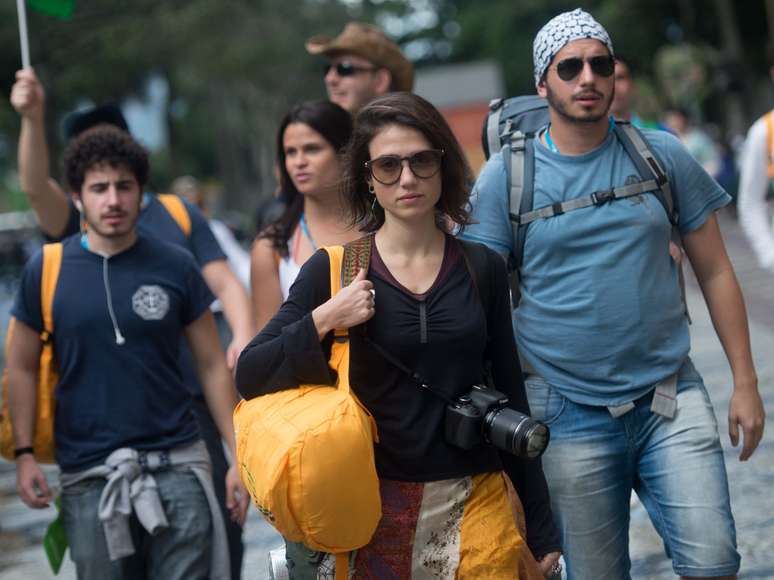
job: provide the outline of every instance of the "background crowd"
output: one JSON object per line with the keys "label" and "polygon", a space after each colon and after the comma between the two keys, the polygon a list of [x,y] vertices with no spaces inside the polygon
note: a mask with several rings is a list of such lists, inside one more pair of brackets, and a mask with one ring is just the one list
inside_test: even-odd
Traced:
{"label": "background crowd", "polygon": [[[216,18],[239,25],[237,31],[217,64],[190,44],[176,47],[176,33],[165,36],[169,46],[132,44],[147,32],[122,15],[113,19],[92,6],[62,23],[33,18],[45,31],[82,29],[89,19],[108,24],[114,34],[137,32],[123,49],[156,50],[150,61],[134,58],[134,69],[118,75],[111,50],[104,50],[112,79],[98,88],[87,73],[62,72],[54,46],[55,32],[34,48],[43,58],[35,63],[37,74],[47,88],[45,119],[42,126],[50,144],[52,160],[57,159],[61,141],[57,137],[63,113],[83,105],[84,95],[97,101],[124,96],[122,104],[132,132],[152,150],[151,188],[181,195],[202,210],[243,287],[252,289],[253,325],[259,330],[278,308],[298,268],[320,245],[343,242],[356,237],[330,208],[330,187],[301,186],[304,172],[293,173],[288,155],[309,146],[304,126],[335,152],[349,136],[326,133],[324,117],[340,113],[294,108],[283,118],[289,104],[320,95],[322,85],[335,103],[335,79],[352,74],[341,67],[369,67],[368,61],[339,63],[311,40],[303,51],[289,40],[303,38],[288,28],[317,33],[327,26],[332,30],[353,16],[375,20],[394,36],[419,71],[450,62],[496,57],[507,44],[531,41],[531,33],[507,42],[504,28],[534,30],[534,23],[544,21],[547,9],[494,3],[479,11],[474,2],[425,2],[401,3],[314,3],[284,19],[279,4],[271,15],[239,5],[216,9],[207,3],[190,3],[176,12],[158,16],[174,19],[180,35],[197,29],[210,54],[219,41],[214,27],[203,29],[204,20]],[[767,107],[771,84],[765,72],[766,5],[738,7],[718,0],[712,7],[713,18],[699,18],[693,2],[665,3],[662,12],[633,3],[588,2],[590,9],[604,15],[622,57],[616,65],[616,115],[645,127],[660,127],[677,135],[701,166],[733,196],[737,193],[745,130]],[[10,294],[16,271],[37,244],[23,213],[9,213],[9,227],[0,232],[6,283]],[[530,73],[508,57],[499,62],[507,94],[529,93]],[[236,315],[225,312],[223,330],[223,345],[236,349],[245,343],[246,330],[235,326]],[[27,199],[16,190],[11,176],[2,209],[24,212]],[[616,27],[641,14],[650,36],[616,34]],[[257,50],[244,23],[249,21],[278,37]],[[0,128],[8,127],[8,144],[12,143],[16,116],[0,117]],[[16,160],[11,146],[0,160],[12,176]],[[311,71],[322,65],[321,53],[328,57],[323,86]],[[279,217],[286,227],[262,232],[262,226]],[[361,104],[342,100],[337,103],[353,114]],[[88,43],[110,42],[103,30]],[[242,66],[257,72],[249,78],[236,73]],[[148,107],[159,90],[164,96]],[[274,81],[264,79],[270,68]],[[161,116],[152,122],[153,110]],[[284,205],[275,203],[277,193]]]}

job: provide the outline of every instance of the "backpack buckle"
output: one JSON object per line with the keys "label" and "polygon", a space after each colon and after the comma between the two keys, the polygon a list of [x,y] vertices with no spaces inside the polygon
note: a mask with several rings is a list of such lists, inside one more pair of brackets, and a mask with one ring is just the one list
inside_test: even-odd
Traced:
{"label": "backpack buckle", "polygon": [[503,104],[505,99],[501,98],[495,98],[490,101],[489,106],[490,111],[495,111],[500,108]]}
{"label": "backpack buckle", "polygon": [[609,190],[598,191],[591,194],[591,198],[594,204],[598,206],[607,203],[615,198],[613,189]]}

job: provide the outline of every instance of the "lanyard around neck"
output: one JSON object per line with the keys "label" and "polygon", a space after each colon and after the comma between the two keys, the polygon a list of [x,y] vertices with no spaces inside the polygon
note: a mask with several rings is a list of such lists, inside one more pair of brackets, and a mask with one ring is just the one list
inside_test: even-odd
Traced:
{"label": "lanyard around neck", "polygon": [[306,221],[304,213],[302,213],[299,220],[299,224],[301,228],[303,233],[310,243],[314,251],[317,251],[318,247],[311,235]]}
{"label": "lanyard around neck", "polygon": [[[549,123],[544,132],[545,139],[547,147],[554,153],[561,154],[560,152],[554,143],[550,135],[550,129],[551,125]],[[614,129],[615,125],[615,121],[613,117],[609,117],[608,136]]]}

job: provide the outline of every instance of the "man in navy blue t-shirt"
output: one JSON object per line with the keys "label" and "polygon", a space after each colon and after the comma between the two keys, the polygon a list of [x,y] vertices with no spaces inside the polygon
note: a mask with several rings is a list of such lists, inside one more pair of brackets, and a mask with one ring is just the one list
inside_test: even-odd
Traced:
{"label": "man in navy blue t-shirt", "polygon": [[[125,132],[113,127],[98,127],[73,140],[65,153],[67,180],[87,228],[86,233],[63,240],[63,257],[53,305],[53,341],[60,378],[56,388],[55,455],[62,472],[62,507],[65,530],[80,579],[135,578],[148,572],[150,577],[190,579],[229,576],[225,531],[212,484],[209,460],[177,360],[183,335],[191,346],[204,393],[220,434],[234,454],[234,440],[231,416],[237,397],[217,336],[209,306],[213,298],[191,254],[171,244],[138,232],[136,226],[148,171],[147,153]],[[17,448],[17,487],[23,501],[32,508],[46,507],[53,497],[31,449],[35,417],[35,386],[43,327],[40,290],[42,260],[40,252],[28,264],[12,311],[17,320],[9,350],[10,408]],[[225,476],[231,518],[243,522],[248,500],[234,465]]]}
{"label": "man in navy blue t-shirt", "polygon": [[[254,334],[254,322],[245,290],[227,263],[226,257],[213,235],[205,218],[197,208],[181,199],[191,227],[187,235],[155,194],[144,193],[137,227],[140,232],[177,245],[193,254],[207,284],[223,306],[223,313],[231,331],[231,341],[227,349],[227,362],[232,369],[239,354]],[[28,198],[43,233],[51,239],[59,240],[79,231],[80,216],[60,185],[50,177],[48,151],[44,127],[45,93],[33,70],[25,69],[18,72],[11,94],[11,103],[22,118],[19,144],[19,171],[22,188]],[[184,381],[194,398],[194,411],[212,459],[216,491],[223,506],[225,501],[225,491],[222,484],[228,465],[216,427],[208,412],[188,348],[181,349],[180,363],[184,374]],[[119,108],[112,105],[104,105],[68,116],[65,125],[66,138],[70,139],[96,125],[112,125],[128,132],[128,126]],[[232,563],[232,578],[240,578],[242,554],[241,528],[226,520]]]}

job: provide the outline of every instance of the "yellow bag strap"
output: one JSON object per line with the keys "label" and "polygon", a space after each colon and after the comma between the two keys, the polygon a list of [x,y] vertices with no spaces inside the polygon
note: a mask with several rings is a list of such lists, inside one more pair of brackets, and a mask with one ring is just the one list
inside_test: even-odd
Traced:
{"label": "yellow bag strap", "polygon": [[188,211],[183,202],[177,195],[169,194],[157,194],[158,199],[178,225],[187,238],[190,236],[192,228],[190,216]]}
{"label": "yellow bag strap", "polygon": [[[349,384],[348,377],[342,376],[340,367],[344,356],[348,348],[348,329],[340,329],[338,328],[334,330],[334,342],[332,346],[331,355],[329,362],[329,366],[339,374],[338,388],[342,389],[349,393]],[[329,271],[330,281],[330,291],[331,297],[335,296],[340,290],[342,286],[341,279],[342,264],[344,253],[344,246],[330,246],[322,248],[328,253],[330,265]]]}
{"label": "yellow bag strap", "polygon": [[[335,295],[343,287],[349,284],[361,268],[368,268],[373,237],[369,236],[343,246],[332,246],[322,248],[329,254],[330,268],[330,280],[331,296]],[[345,392],[350,393],[349,372],[349,334],[348,329],[335,329],[329,367],[338,373],[337,388]],[[379,441],[377,426],[373,417],[364,406],[360,404],[370,419],[373,438],[375,442]]]}
{"label": "yellow bag strap", "polygon": [[43,263],[41,281],[41,308],[44,330],[41,334],[41,338],[45,343],[49,339],[54,330],[53,317],[53,301],[62,261],[63,247],[62,242],[43,245]]}
{"label": "yellow bag strap", "polygon": [[343,553],[339,553],[335,555],[335,580],[347,580],[349,576],[349,555],[348,551]]}
{"label": "yellow bag strap", "polygon": [[[371,248],[373,241],[373,237],[369,235],[349,243],[345,246],[331,246],[323,248],[329,253],[330,269],[330,285],[331,297],[340,291],[342,287],[349,285],[361,269],[368,269],[370,261]],[[335,329],[334,334],[336,342],[344,342],[348,336],[348,329]]]}
{"label": "yellow bag strap", "polygon": [[768,174],[769,178],[774,179],[774,110],[765,115],[765,120],[767,140],[768,162]]}

